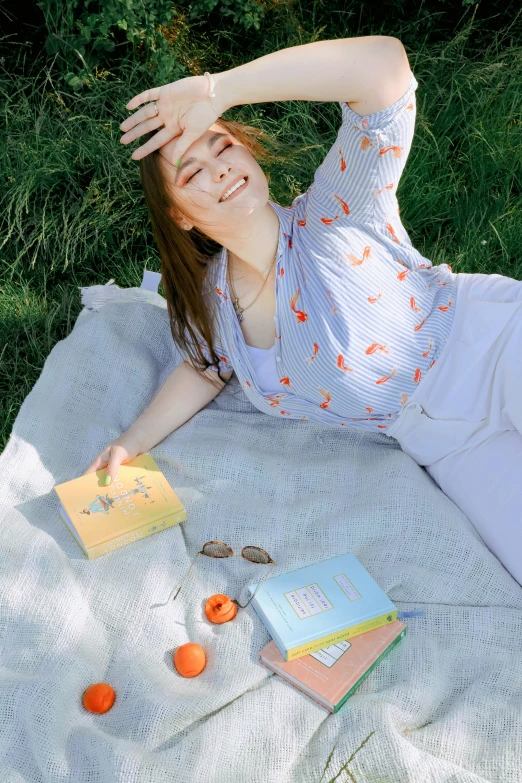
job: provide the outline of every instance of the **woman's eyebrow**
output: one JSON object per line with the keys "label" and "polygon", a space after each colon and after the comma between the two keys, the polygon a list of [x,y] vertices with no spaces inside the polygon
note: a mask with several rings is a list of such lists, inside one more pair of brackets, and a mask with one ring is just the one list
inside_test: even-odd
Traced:
{"label": "woman's eyebrow", "polygon": [[[196,161],[196,157],[190,157],[180,165],[177,171],[175,182],[176,183],[180,174],[182,170]],[[210,149],[216,140],[222,137],[227,134],[215,133],[208,139],[207,143],[207,147]]]}

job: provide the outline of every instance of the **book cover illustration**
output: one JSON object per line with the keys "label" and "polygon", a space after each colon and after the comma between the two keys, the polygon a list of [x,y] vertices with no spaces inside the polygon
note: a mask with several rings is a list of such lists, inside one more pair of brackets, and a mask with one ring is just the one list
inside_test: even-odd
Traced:
{"label": "book cover illustration", "polygon": [[119,466],[117,475],[109,486],[104,486],[105,469],[54,486],[61,503],[59,514],[84,551],[92,550],[105,543],[128,537],[134,532],[140,531],[140,538],[185,520],[186,514],[183,505],[150,454],[142,454],[125,464]]}
{"label": "book cover illustration", "polygon": [[[351,552],[265,580],[251,602],[282,654],[289,660],[315,652],[327,646],[390,623],[397,620],[397,609],[386,594]],[[257,586],[257,582],[248,588],[251,596]]]}
{"label": "book cover illustration", "polygon": [[260,662],[332,712],[337,712],[350,696],[355,692],[370,673],[407,633],[407,626],[399,620],[357,636],[350,640],[344,640],[310,654],[291,661],[286,661],[273,640],[260,651]]}

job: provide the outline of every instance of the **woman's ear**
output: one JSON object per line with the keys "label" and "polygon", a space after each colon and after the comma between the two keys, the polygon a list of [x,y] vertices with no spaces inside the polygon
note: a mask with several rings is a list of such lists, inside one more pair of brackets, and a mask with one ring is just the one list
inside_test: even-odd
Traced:
{"label": "woman's ear", "polygon": [[169,210],[169,214],[173,221],[181,228],[185,230],[189,230],[193,227],[183,216],[177,213],[175,209],[171,207]]}

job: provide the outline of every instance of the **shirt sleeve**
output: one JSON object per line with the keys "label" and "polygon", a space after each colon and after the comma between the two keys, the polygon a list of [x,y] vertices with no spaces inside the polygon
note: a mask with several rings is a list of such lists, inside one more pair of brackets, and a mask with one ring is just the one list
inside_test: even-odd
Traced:
{"label": "shirt sleeve", "polygon": [[[220,340],[215,327],[213,333],[214,337],[214,349],[220,358],[219,365],[219,371],[224,372],[233,371],[233,367],[230,362],[229,357],[224,348]],[[207,343],[203,339],[200,334],[199,331],[194,328],[194,330],[197,336],[198,342],[207,361],[212,362],[210,351]],[[212,364],[206,369],[218,373],[218,367]],[[193,341],[186,329],[185,336],[191,345],[193,345]],[[191,360],[186,351],[182,351],[184,359]]]}
{"label": "shirt sleeve", "polygon": [[305,195],[293,200],[296,206],[304,199],[300,212],[311,232],[324,233],[335,226],[347,221],[362,223],[384,224],[399,213],[396,191],[410,151],[414,133],[416,110],[415,91],[418,84],[412,72],[406,93],[393,104],[378,112],[364,116],[357,114],[344,102],[340,102],[342,122],[335,142],[315,173],[314,180]]}

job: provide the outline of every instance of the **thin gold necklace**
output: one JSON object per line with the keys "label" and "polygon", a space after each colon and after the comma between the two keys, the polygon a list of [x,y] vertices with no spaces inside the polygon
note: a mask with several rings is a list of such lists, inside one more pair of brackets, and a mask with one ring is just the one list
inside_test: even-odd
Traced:
{"label": "thin gold necklace", "polygon": [[242,314],[245,310],[250,308],[255,302],[259,296],[264,287],[276,260],[277,256],[277,249],[273,260],[268,273],[257,295],[251,304],[246,308],[241,308],[239,305],[239,300],[236,296],[232,283],[232,277],[228,268],[228,255],[227,258],[227,272],[229,280],[229,286],[231,291],[233,295],[234,302],[233,302],[237,317],[240,323],[244,320]]}

